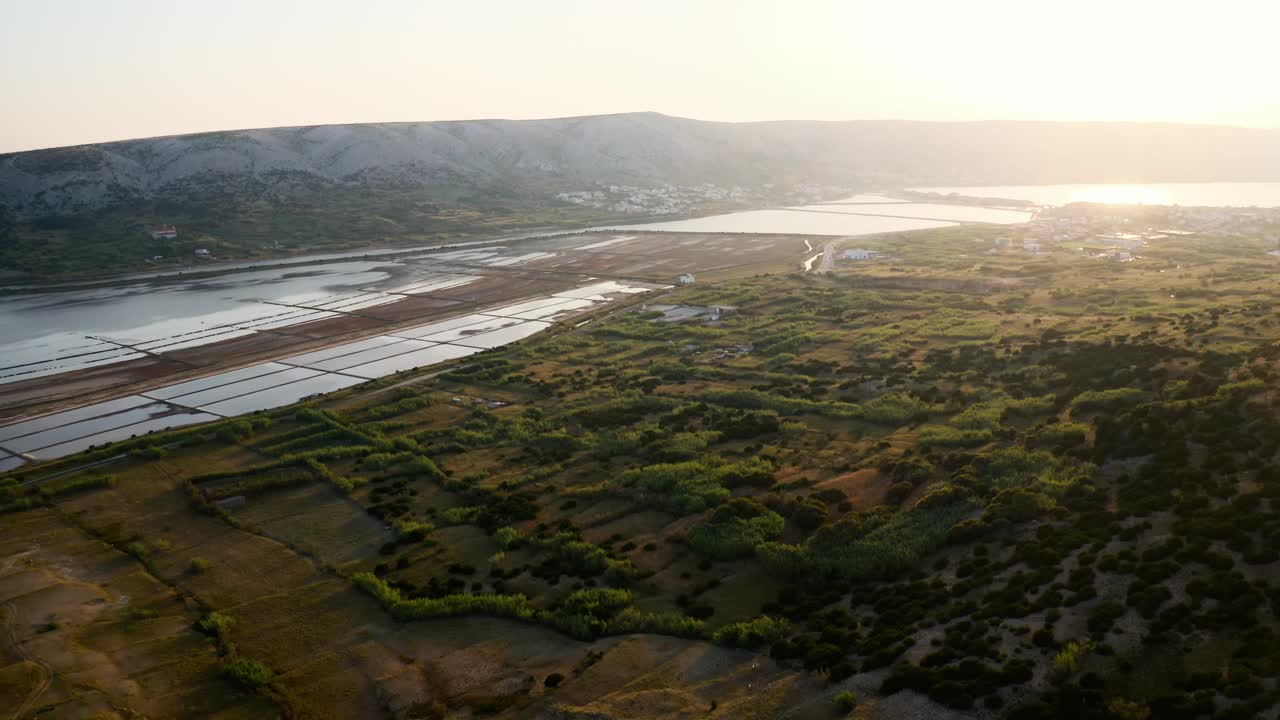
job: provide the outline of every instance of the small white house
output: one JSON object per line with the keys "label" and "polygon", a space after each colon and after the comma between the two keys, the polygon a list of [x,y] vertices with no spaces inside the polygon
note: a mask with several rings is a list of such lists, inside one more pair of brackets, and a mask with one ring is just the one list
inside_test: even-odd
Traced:
{"label": "small white house", "polygon": [[194,255],[198,257],[209,257],[211,252],[207,249],[201,248],[194,251]]}
{"label": "small white house", "polygon": [[694,275],[689,273],[681,275],[678,279],[678,283],[684,285],[693,284],[695,281]]}
{"label": "small white house", "polygon": [[870,259],[873,255],[872,251],[864,249],[848,249],[844,251],[843,256],[845,260],[863,260]]}

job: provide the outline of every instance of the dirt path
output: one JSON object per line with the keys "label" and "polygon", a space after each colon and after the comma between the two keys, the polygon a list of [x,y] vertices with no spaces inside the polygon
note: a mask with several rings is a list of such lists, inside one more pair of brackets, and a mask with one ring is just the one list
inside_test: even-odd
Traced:
{"label": "dirt path", "polygon": [[836,242],[832,241],[823,246],[823,251],[822,258],[817,271],[825,273],[833,270],[836,257],[836,249],[835,251]]}
{"label": "dirt path", "polygon": [[3,631],[2,636],[3,642],[21,662],[29,663],[37,669],[41,677],[40,681],[17,706],[10,716],[14,720],[23,717],[32,706],[49,687],[52,681],[54,674],[46,663],[26,653],[17,639],[15,628],[18,617],[17,608],[10,602],[5,602],[0,607],[4,615]]}

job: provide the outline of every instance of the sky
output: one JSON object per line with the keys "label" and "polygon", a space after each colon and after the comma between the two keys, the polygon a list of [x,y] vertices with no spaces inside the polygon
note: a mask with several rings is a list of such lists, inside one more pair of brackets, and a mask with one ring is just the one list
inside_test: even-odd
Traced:
{"label": "sky", "polygon": [[1267,74],[1280,66],[1280,43],[1273,42],[1280,6],[1271,0],[964,0],[777,0],[769,3],[750,0],[364,0],[353,2],[270,0],[0,0],[0,152],[211,130],[334,123],[493,118],[529,118],[644,111],[721,121],[797,119],[1034,120],[1130,120],[1280,127],[1280,94]]}

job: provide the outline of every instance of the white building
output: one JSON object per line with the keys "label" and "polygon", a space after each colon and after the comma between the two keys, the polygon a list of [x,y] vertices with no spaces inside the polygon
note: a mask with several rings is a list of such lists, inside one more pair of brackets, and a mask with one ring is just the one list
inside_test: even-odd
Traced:
{"label": "white building", "polygon": [[863,260],[870,259],[874,255],[872,251],[864,249],[848,249],[844,251],[843,256],[845,260]]}
{"label": "white building", "polygon": [[677,279],[680,284],[693,284],[695,280],[693,274],[686,273],[682,275]]}

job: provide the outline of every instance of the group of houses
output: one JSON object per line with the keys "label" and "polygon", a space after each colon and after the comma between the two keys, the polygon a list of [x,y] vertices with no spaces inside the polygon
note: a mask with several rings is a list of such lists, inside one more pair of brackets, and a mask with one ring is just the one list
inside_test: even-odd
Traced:
{"label": "group of houses", "polygon": [[[146,224],[142,226],[144,232],[150,236],[152,240],[156,241],[165,240],[175,240],[178,236],[178,232],[175,226],[166,224]],[[193,251],[194,256],[198,259],[212,259],[212,254],[207,248],[198,248]],[[154,256],[153,260],[161,260],[163,256]]]}

